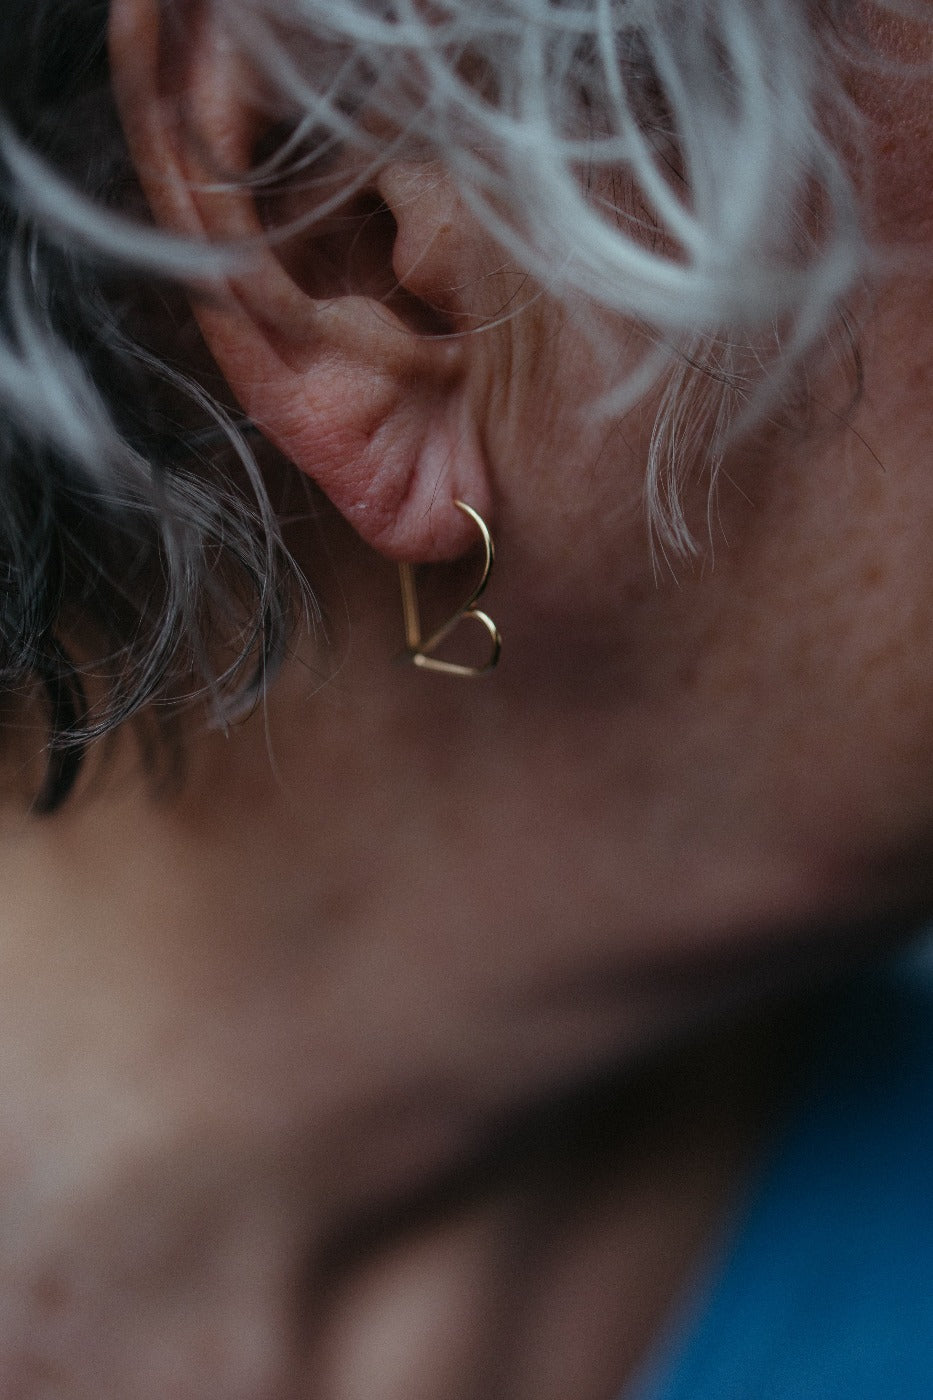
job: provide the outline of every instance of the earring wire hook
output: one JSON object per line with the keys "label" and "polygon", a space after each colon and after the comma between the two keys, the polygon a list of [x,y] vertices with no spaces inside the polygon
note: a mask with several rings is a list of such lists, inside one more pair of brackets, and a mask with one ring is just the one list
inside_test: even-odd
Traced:
{"label": "earring wire hook", "polygon": [[[399,565],[407,654],[412,663],[422,669],[465,678],[475,678],[489,673],[498,663],[503,642],[497,627],[488,614],[475,606],[489,582],[495,560],[494,546],[489,530],[479,513],[466,503],[457,500],[453,503],[474,522],[481,536],[485,557],[480,580],[464,604],[426,638],[422,637],[414,567],[405,561]],[[465,620],[475,619],[487,633],[492,645],[490,656],[482,666],[475,666],[443,660],[433,655],[437,647]]]}

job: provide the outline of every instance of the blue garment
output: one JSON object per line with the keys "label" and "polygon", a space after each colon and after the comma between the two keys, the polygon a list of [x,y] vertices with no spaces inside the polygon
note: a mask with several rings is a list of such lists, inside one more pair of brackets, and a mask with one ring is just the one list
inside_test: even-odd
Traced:
{"label": "blue garment", "polygon": [[933,1400],[933,976],[915,969],[877,978],[842,997],[828,1018],[800,1104],[764,1170],[713,1278],[699,1285],[636,1387],[625,1395],[636,1400]]}

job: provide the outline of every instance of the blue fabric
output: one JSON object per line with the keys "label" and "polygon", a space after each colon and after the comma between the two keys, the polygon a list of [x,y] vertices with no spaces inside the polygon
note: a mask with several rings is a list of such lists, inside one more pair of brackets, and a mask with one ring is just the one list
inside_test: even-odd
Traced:
{"label": "blue fabric", "polygon": [[670,1337],[629,1397],[639,1400],[933,1400],[933,978],[914,969],[847,993],[829,1017],[801,1105],[766,1168],[712,1281],[698,1288],[679,1322],[677,1341]]}

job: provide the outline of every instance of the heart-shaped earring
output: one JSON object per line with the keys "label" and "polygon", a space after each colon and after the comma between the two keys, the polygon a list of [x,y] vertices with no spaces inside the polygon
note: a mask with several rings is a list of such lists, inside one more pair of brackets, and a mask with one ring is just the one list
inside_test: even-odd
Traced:
{"label": "heart-shaped earring", "polygon": [[[425,640],[422,636],[413,565],[403,562],[399,567],[408,658],[419,668],[456,676],[472,678],[486,674],[497,665],[501,651],[501,637],[493,620],[475,605],[488,584],[494,562],[494,547],[488,528],[479,513],[459,499],[453,503],[476,524],[481,536],[485,553],[484,567],[478,584],[462,606]],[[482,666],[474,666],[442,660],[433,655],[439,645],[463,623],[476,621],[487,633],[492,645],[489,657]]]}

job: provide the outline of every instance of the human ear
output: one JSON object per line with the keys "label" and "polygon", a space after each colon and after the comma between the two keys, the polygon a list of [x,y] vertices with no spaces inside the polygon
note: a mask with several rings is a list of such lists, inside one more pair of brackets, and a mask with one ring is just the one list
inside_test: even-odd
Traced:
{"label": "human ear", "polygon": [[282,452],[317,482],[363,538],[388,557],[415,562],[453,558],[475,542],[472,524],[454,502],[463,500],[488,517],[489,487],[480,434],[470,409],[468,339],[452,333],[438,308],[458,276],[444,251],[457,245],[445,236],[456,221],[456,195],[439,171],[391,161],[354,181],[354,201],[338,220],[299,219],[286,243],[268,235],[257,186],[246,178],[270,121],[256,101],[257,84],[206,4],[185,6],[183,40],[168,31],[167,10],[157,0],[112,0],[109,38],[114,89],[136,170],[156,221],[169,230],[202,241],[248,248],[243,264],[193,295],[194,309],[207,345],[243,410]]}

